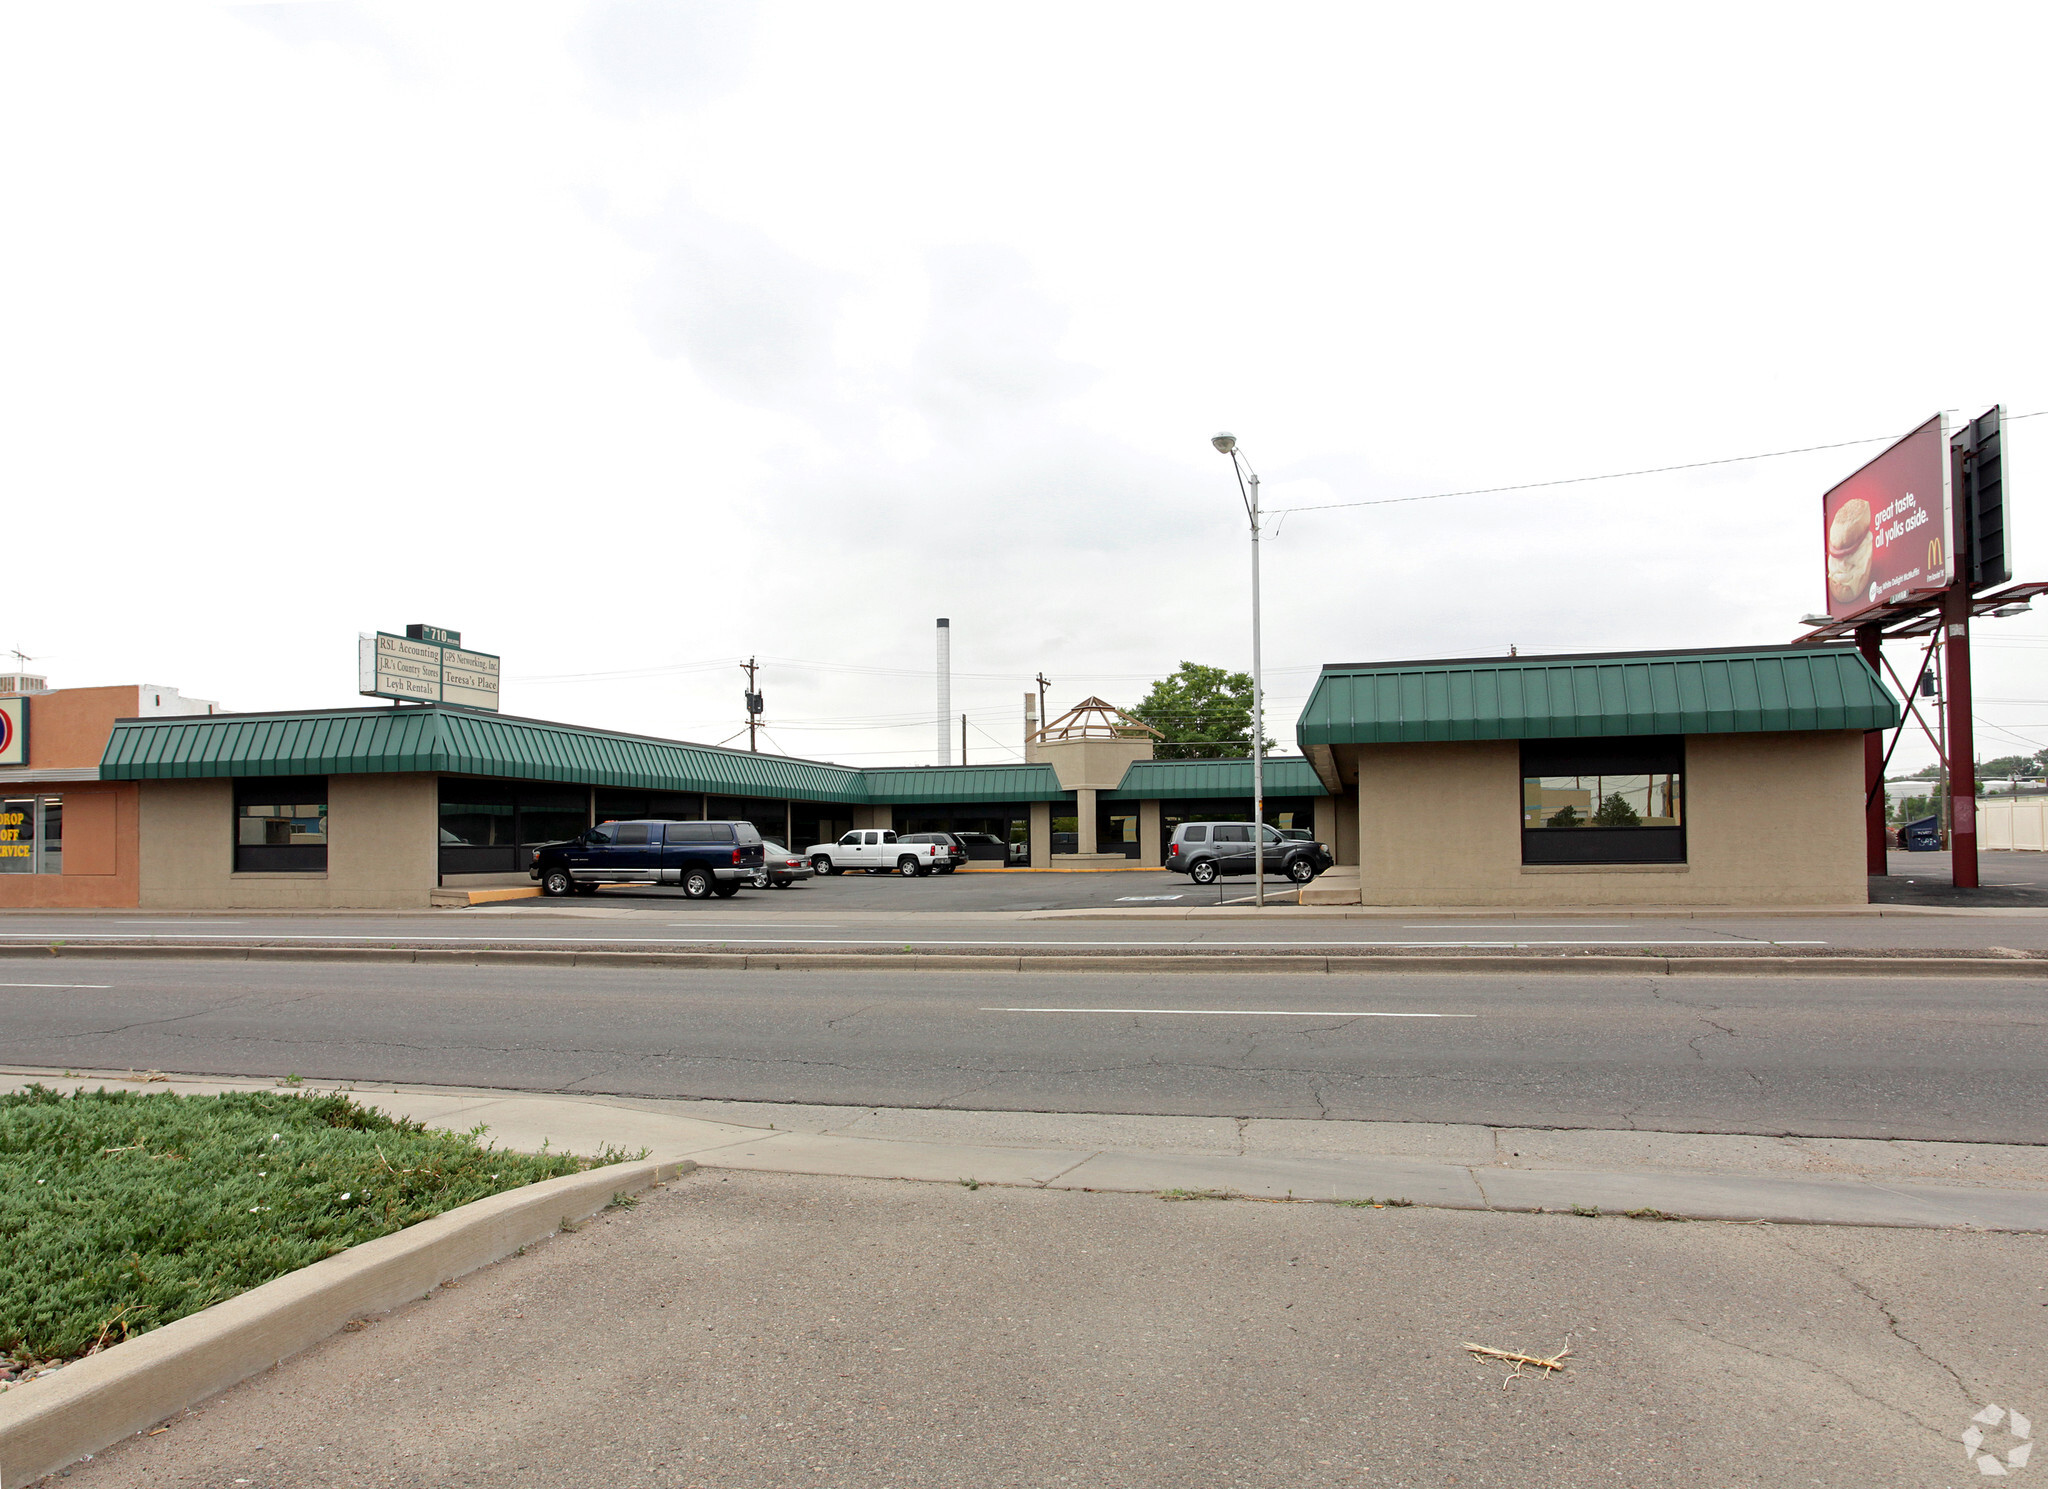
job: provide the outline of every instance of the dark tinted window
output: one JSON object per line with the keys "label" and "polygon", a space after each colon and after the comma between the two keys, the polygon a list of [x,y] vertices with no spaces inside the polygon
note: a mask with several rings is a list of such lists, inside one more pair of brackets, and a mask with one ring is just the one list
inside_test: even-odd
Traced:
{"label": "dark tinted window", "polygon": [[1215,827],[1214,841],[1230,843],[1247,843],[1251,841],[1249,824],[1237,825],[1225,824]]}
{"label": "dark tinted window", "polygon": [[1188,842],[1207,842],[1208,830],[1205,825],[1198,825],[1185,828],[1183,841]]}
{"label": "dark tinted window", "polygon": [[643,845],[649,843],[649,829],[646,823],[627,823],[617,825],[614,829],[613,843],[620,846]]}
{"label": "dark tinted window", "polygon": [[743,844],[750,844],[764,841],[758,831],[751,822],[741,821],[732,824],[736,840]]}
{"label": "dark tinted window", "polygon": [[892,831],[884,831],[881,835],[881,842],[885,844],[897,841],[897,835]]}
{"label": "dark tinted window", "polygon": [[670,843],[722,843],[732,841],[731,830],[725,823],[670,823],[665,830],[666,841]]}
{"label": "dark tinted window", "polygon": [[587,842],[596,845],[604,845],[612,842],[614,827],[610,824],[592,827],[585,836]]}
{"label": "dark tinted window", "polygon": [[327,781],[325,777],[285,778],[237,779],[234,789],[236,816],[234,864],[235,872],[321,872],[327,868]]}

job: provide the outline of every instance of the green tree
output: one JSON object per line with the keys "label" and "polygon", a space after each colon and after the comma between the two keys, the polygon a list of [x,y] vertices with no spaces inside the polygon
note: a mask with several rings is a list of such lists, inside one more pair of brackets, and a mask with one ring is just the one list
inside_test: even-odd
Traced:
{"label": "green tree", "polygon": [[2030,778],[2040,774],[2041,766],[2034,756],[2011,755],[1983,762],[1977,765],[1975,774],[1979,780],[2003,780],[2013,778]]}
{"label": "green tree", "polygon": [[1585,820],[1581,818],[1572,805],[1566,804],[1553,814],[1545,823],[1545,827],[1562,828],[1571,828],[1585,825]]}
{"label": "green tree", "polygon": [[[1129,712],[1161,731],[1162,737],[1155,747],[1156,759],[1242,758],[1249,757],[1252,690],[1250,674],[1183,661],[1173,674],[1154,683],[1145,698]],[[1263,742],[1269,752],[1275,744],[1270,737]]]}
{"label": "green tree", "polygon": [[1602,827],[1637,827],[1642,825],[1640,816],[1622,794],[1617,792],[1608,795],[1602,802],[1592,818],[1592,825]]}

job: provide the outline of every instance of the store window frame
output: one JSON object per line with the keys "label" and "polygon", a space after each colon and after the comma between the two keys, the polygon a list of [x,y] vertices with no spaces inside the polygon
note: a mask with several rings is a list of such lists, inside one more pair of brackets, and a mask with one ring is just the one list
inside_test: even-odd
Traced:
{"label": "store window frame", "polygon": [[[1524,867],[1662,865],[1684,865],[1688,862],[1684,736],[1670,735],[1589,739],[1522,740],[1517,809],[1521,825],[1522,861]],[[1616,778],[1646,779],[1645,790],[1653,801],[1669,801],[1675,825],[1656,823],[1631,826],[1592,825],[1602,803],[1590,798],[1606,793],[1606,783]],[[1542,810],[1541,792],[1558,788],[1541,786],[1542,781],[1596,778],[1602,783],[1588,789],[1588,825],[1564,827],[1530,825],[1530,813]],[[1532,785],[1538,794],[1532,807]]]}
{"label": "store window frame", "polygon": [[62,793],[0,797],[0,875],[60,875],[62,871]]}
{"label": "store window frame", "polygon": [[[237,874],[325,874],[331,837],[329,821],[329,784],[327,776],[238,778],[234,780],[233,872]],[[264,841],[250,842],[260,829]],[[306,824],[318,823],[317,836]]]}

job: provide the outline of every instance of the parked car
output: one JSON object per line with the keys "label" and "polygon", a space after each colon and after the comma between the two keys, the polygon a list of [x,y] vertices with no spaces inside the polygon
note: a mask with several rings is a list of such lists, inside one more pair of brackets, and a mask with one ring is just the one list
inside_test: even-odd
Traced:
{"label": "parked car", "polygon": [[819,877],[856,869],[874,872],[894,872],[907,878],[928,875],[950,865],[950,854],[944,845],[928,842],[904,842],[893,830],[853,829],[833,843],[811,845],[805,854]]}
{"label": "parked car", "polygon": [[975,832],[953,833],[954,838],[966,851],[971,861],[991,861],[1006,864],[1012,857],[1012,845],[992,834]]}
{"label": "parked car", "polygon": [[764,860],[762,869],[750,881],[753,887],[786,889],[794,882],[812,877],[815,871],[806,857],[794,853],[776,842],[763,840]]}
{"label": "parked car", "polygon": [[952,873],[962,864],[970,861],[971,855],[958,836],[947,832],[929,832],[898,835],[898,842],[938,844],[946,849],[946,861],[939,871],[943,873]]}
{"label": "parked car", "polygon": [[764,866],[763,840],[754,825],[744,821],[684,822],[641,820],[605,822],[564,843],[542,848],[535,855],[529,874],[540,882],[544,895],[559,897],[573,893],[592,894],[604,883],[649,882],[680,885],[686,898],[731,897]]}
{"label": "parked car", "polygon": [[[1176,827],[1167,850],[1166,868],[1187,874],[1195,883],[1210,884],[1223,874],[1254,874],[1256,865],[1252,823],[1183,823]],[[1279,830],[1268,826],[1258,829],[1264,836],[1266,869],[1269,874],[1285,877],[1298,884],[1305,884],[1334,864],[1334,858],[1325,845],[1315,841],[1303,842],[1286,836]]]}

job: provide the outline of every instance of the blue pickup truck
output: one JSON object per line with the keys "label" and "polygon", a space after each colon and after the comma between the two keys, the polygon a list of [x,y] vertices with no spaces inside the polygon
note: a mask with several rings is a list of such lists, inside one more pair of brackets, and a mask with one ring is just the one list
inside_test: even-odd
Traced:
{"label": "blue pickup truck", "polygon": [[680,885],[686,898],[731,897],[764,866],[764,843],[757,829],[747,821],[686,821],[607,821],[568,841],[537,850],[529,874],[539,881],[544,895],[594,894],[605,883],[655,883]]}

